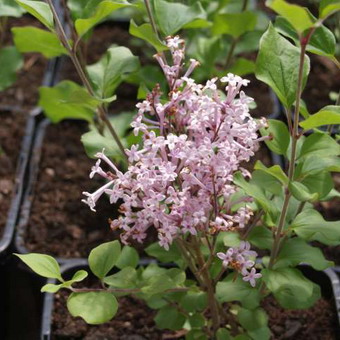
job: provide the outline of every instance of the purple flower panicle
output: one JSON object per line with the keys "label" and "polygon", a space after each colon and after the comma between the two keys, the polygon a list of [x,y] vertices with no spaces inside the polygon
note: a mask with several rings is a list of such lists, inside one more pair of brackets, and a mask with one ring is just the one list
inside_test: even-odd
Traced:
{"label": "purple flower panicle", "polygon": [[155,228],[158,234],[159,244],[167,250],[175,238],[188,233],[194,235],[201,233],[215,234],[219,232],[243,228],[253,214],[247,205],[249,198],[244,198],[244,206],[232,213],[231,196],[238,190],[233,183],[233,174],[239,169],[244,177],[251,175],[240,167],[240,163],[249,161],[259,147],[258,129],[266,125],[265,119],[256,121],[250,116],[248,104],[253,101],[241,91],[241,86],[247,86],[249,81],[232,74],[222,78],[221,82],[225,88],[225,94],[218,89],[218,79],[214,78],[203,84],[198,84],[189,76],[199,64],[196,60],[190,60],[188,68],[184,72],[184,41],[178,37],[168,37],[167,42],[173,62],[169,65],[163,53],[155,56],[164,72],[169,88],[167,101],[161,100],[161,89],[157,85],[142,103],[137,104],[138,113],[131,125],[136,135],[142,134],[142,145],[134,145],[126,152],[129,163],[128,169],[124,174],[102,153],[96,156],[110,167],[110,172],[106,173],[99,167],[100,161],[92,168],[91,177],[96,173],[112,180],[93,194],[85,193],[87,199],[83,201],[93,209],[101,193],[109,194],[110,203],[123,202],[120,207],[121,216],[110,224],[113,229],[122,229],[121,238],[125,244],[131,238],[143,243],[150,228]]}

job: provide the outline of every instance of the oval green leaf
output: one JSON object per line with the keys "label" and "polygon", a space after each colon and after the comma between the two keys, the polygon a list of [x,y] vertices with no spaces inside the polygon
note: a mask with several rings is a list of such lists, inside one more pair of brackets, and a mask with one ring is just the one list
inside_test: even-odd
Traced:
{"label": "oval green leaf", "polygon": [[60,267],[57,261],[51,256],[37,253],[32,253],[30,254],[13,254],[18,257],[36,273],[41,276],[48,278],[54,278],[63,281],[60,271]]}
{"label": "oval green leaf", "polygon": [[110,321],[114,316],[118,309],[118,304],[116,299],[111,293],[105,292],[86,292],[82,293],[72,293],[69,297],[67,301],[67,307],[71,315],[75,317],[80,317],[84,319],[88,324],[94,324],[92,325],[101,324]]}
{"label": "oval green leaf", "polygon": [[119,241],[115,240],[115,241],[104,243],[98,246],[91,251],[88,258],[89,264],[91,270],[98,278],[103,279],[116,263],[120,255],[121,247]]}
{"label": "oval green leaf", "polygon": [[53,31],[54,26],[53,15],[51,10],[48,4],[42,1],[20,0],[15,0],[19,5],[36,18],[43,24],[48,28]]}

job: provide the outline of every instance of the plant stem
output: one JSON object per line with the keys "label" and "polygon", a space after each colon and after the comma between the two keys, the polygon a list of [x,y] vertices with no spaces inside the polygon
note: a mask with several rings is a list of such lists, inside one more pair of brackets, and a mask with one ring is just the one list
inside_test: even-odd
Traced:
{"label": "plant stem", "polygon": [[144,0],[144,1],[146,8],[149,19],[153,30],[157,38],[160,40],[160,36],[159,36],[155,20],[152,12],[151,5],[149,0]]}
{"label": "plant stem", "polygon": [[[83,84],[88,92],[91,96],[96,97],[95,93],[89,80],[83,68],[80,63],[76,53],[72,48],[69,42],[66,34],[61,23],[58,15],[53,4],[52,0],[46,0],[52,12],[55,22],[57,34],[61,42],[66,49],[70,57]],[[127,158],[124,148],[115,130],[109,120],[105,109],[102,104],[98,108],[98,116],[100,120],[104,122],[114,139],[123,155]]]}
{"label": "plant stem", "polygon": [[233,38],[233,40],[228,53],[225,65],[225,69],[228,69],[230,67],[232,59],[238,40],[237,38]]}
{"label": "plant stem", "polygon": [[246,10],[247,10],[247,8],[249,0],[244,0],[243,2],[242,11],[241,9],[242,12]]}
{"label": "plant stem", "polygon": [[0,48],[1,48],[4,41],[5,36],[5,32],[8,18],[7,17],[7,16],[3,17],[0,17]]}
{"label": "plant stem", "polygon": [[196,253],[197,258],[200,269],[201,269],[204,280],[204,284],[206,288],[208,296],[208,302],[211,314],[212,314],[213,330],[213,334],[216,333],[220,325],[219,311],[218,304],[215,298],[215,287],[207,266],[205,266],[205,262],[203,256],[201,252],[199,243],[197,237],[194,237],[192,245]]}
{"label": "plant stem", "polygon": [[[225,64],[225,69],[227,69],[231,66],[231,62],[233,57],[234,51],[238,42],[239,39],[233,37],[233,39],[227,56]],[[247,10],[249,0],[243,0],[242,8],[241,9],[241,13]]]}
{"label": "plant stem", "polygon": [[264,214],[264,210],[262,209],[258,211],[254,218],[254,219],[250,225],[246,230],[242,236],[242,239],[246,239],[251,231],[256,225],[259,220],[260,222],[260,220]]}
{"label": "plant stem", "polygon": [[[302,91],[303,75],[303,69],[305,57],[306,48],[308,44],[309,40],[315,29],[315,27],[311,28],[306,37],[302,37],[300,40],[301,44],[300,55],[299,67],[298,74],[298,82],[297,86],[295,107],[293,119],[292,134],[292,143],[290,159],[289,164],[288,177],[290,183],[294,178],[296,157],[297,143],[299,136],[298,132],[299,116],[300,104]],[[282,235],[283,228],[285,223],[291,194],[288,188],[285,188],[285,193],[283,205],[277,229],[275,235],[268,268],[271,269],[278,254],[280,247],[280,243]]]}

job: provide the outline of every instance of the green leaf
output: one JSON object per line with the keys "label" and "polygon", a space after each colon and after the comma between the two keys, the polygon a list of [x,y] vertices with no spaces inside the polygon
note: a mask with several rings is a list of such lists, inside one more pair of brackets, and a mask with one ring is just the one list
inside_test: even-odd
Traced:
{"label": "green leaf", "polygon": [[339,157],[331,156],[327,156],[323,157],[319,156],[316,160],[314,156],[315,155],[309,155],[303,160],[301,168],[301,173],[304,177],[315,174],[325,171],[329,171],[340,172],[340,159]]}
{"label": "green leaf", "polygon": [[[256,63],[256,77],[260,80],[264,82],[272,88],[286,108],[290,108],[295,101],[298,79],[298,74],[300,55],[300,49],[296,47],[278,33],[272,25],[270,24],[268,29],[261,38],[260,45],[260,49]],[[310,67],[309,59],[306,55],[303,70],[303,88],[306,82]]]}
{"label": "green leaf", "polygon": [[121,247],[119,241],[115,240],[110,242],[104,243],[98,246],[91,251],[88,258],[89,264],[91,270],[98,278],[103,279],[116,263],[120,255],[121,251]]}
{"label": "green leaf", "polygon": [[340,1],[338,0],[321,0],[319,7],[319,14],[320,18],[324,19],[334,13],[340,10]]}
{"label": "green leaf", "polygon": [[103,279],[104,283],[108,284],[110,286],[117,288],[132,288],[136,287],[137,281],[137,272],[134,268],[130,267],[126,267],[117,273],[109,276],[108,276]]}
{"label": "green leaf", "polygon": [[269,168],[268,168],[259,160],[255,163],[254,169],[265,172],[270,175],[274,177],[280,182],[285,185],[289,184],[288,183],[288,178],[287,176],[279,165],[275,165]]}
{"label": "green leaf", "polygon": [[271,337],[271,333],[270,329],[266,326],[263,327],[259,328],[255,330],[249,331],[248,332],[249,336],[254,340],[269,340]]}
{"label": "green leaf", "polygon": [[332,105],[330,105],[323,108],[319,111],[306,119],[304,121],[300,122],[300,126],[306,130],[312,129],[320,126],[327,125],[336,124],[340,124],[340,106]]}
{"label": "green leaf", "polygon": [[320,287],[304,277],[302,273],[299,270],[291,268],[280,268],[276,270],[262,269],[263,280],[266,284],[267,288],[271,291],[276,299],[283,308],[292,309],[301,309],[310,308],[321,296]]}
{"label": "green leaf", "polygon": [[274,152],[280,155],[284,155],[288,148],[290,141],[290,135],[286,124],[281,121],[277,120],[270,119],[268,122],[268,128],[264,128],[260,129],[261,135],[264,136],[268,136],[268,135],[272,136],[272,140],[266,140],[265,142],[269,149]]}
{"label": "green leaf", "polygon": [[132,18],[130,22],[129,33],[134,36],[142,39],[146,41],[152,45],[157,51],[158,52],[160,52],[168,49],[166,45],[161,42],[157,37],[153,31],[152,26],[149,24],[143,24],[139,26],[138,27]]}
{"label": "green leaf", "polygon": [[44,292],[51,293],[55,293],[59,291],[63,286],[63,284],[57,284],[59,285],[53,284],[45,284],[41,289],[40,291],[44,293]]}
{"label": "green leaf", "polygon": [[299,182],[294,181],[290,182],[288,187],[293,196],[298,200],[302,202],[307,202],[305,201],[311,202],[315,202],[319,197],[320,196],[316,193],[311,193],[305,185]]}
{"label": "green leaf", "polygon": [[142,292],[148,295],[152,296],[152,295],[164,292],[169,289],[174,287],[173,286],[173,282],[168,276],[164,275],[155,275],[147,280],[144,287],[141,288]]}
{"label": "green leaf", "polygon": [[216,296],[217,300],[221,303],[225,302],[240,301],[244,307],[252,309],[257,307],[259,303],[260,299],[259,291],[251,286],[248,282],[243,281],[239,275],[235,281],[233,272],[223,281],[218,282],[216,288]]}
{"label": "green leaf", "polygon": [[241,188],[250,196],[254,198],[261,206],[266,212],[269,212],[274,213],[276,210],[276,208],[272,203],[266,196],[262,189],[256,185],[250,182],[247,182],[239,172],[238,172],[234,174],[234,183]]}
{"label": "green leaf", "polygon": [[[63,81],[53,87],[40,87],[39,92],[40,97],[38,105],[43,109],[46,116],[54,123],[56,123],[64,119],[82,119],[91,122],[94,115],[94,107],[90,109],[88,105],[92,103],[93,99],[83,87],[71,81]],[[75,94],[80,95],[87,100],[82,103],[73,103],[75,96]]]}
{"label": "green leaf", "polygon": [[273,233],[267,228],[263,226],[257,226],[252,229],[247,238],[247,239],[251,244],[260,249],[269,249],[269,251],[272,247],[273,239]]}
{"label": "green leaf", "polygon": [[199,311],[203,311],[206,308],[208,300],[207,299],[207,294],[206,292],[198,291],[188,291],[183,297],[180,302],[181,307],[188,312],[191,313]]}
{"label": "green leaf", "polygon": [[[241,238],[239,233],[237,232],[230,232],[232,231],[224,233],[225,234],[223,237],[223,243],[225,247],[237,247],[239,246],[241,242]],[[221,234],[222,233],[218,234],[221,235]]]}
{"label": "green leaf", "polygon": [[252,310],[244,308],[241,308],[238,312],[237,316],[240,323],[243,328],[249,331],[254,331],[265,326],[267,326],[268,322],[268,317],[265,311],[261,308],[252,309]]}
{"label": "green leaf", "polygon": [[267,191],[274,194],[275,195],[279,195],[282,193],[283,187],[281,183],[275,178],[271,175],[270,175],[265,172],[257,170],[255,170],[252,174],[252,183],[253,183],[260,187],[262,190]]}
{"label": "green leaf", "polygon": [[254,31],[257,21],[257,15],[253,12],[249,11],[245,11],[241,13],[228,13],[215,15],[214,24],[212,28],[212,33],[215,35],[219,35],[226,34],[230,35],[234,38],[238,38],[248,31]]}
{"label": "green leaf", "polygon": [[109,321],[113,318],[116,313],[118,308],[118,304],[116,298],[111,294],[107,292],[86,292],[82,293],[72,293],[69,297],[67,301],[67,307],[71,315],[75,317],[80,317],[84,319],[86,323],[94,325],[104,323]]}
{"label": "green leaf", "polygon": [[138,57],[134,56],[128,48],[113,46],[108,49],[103,57],[96,63],[87,67],[87,71],[92,82],[99,97],[104,98],[111,97],[117,87],[122,81],[124,76],[130,73],[137,71],[139,67]]}
{"label": "green leaf", "polygon": [[158,26],[164,34],[166,36],[173,35],[183,27],[188,24],[193,22],[198,19],[206,19],[206,14],[200,2],[196,2],[191,6],[187,6],[183,4],[174,2],[171,3],[163,0],[154,1],[154,12],[155,16]]}
{"label": "green leaf", "polygon": [[333,262],[326,260],[320,248],[317,248],[310,245],[305,241],[299,237],[295,237],[285,241],[280,251],[274,266],[274,269],[285,267],[294,267],[302,263],[306,263],[310,265],[317,270],[323,270],[333,265]]}
{"label": "green leaf", "polygon": [[[185,340],[208,340],[208,338],[204,331],[197,329],[191,329],[185,336]],[[229,340],[229,338],[224,338],[224,340]]]}
{"label": "green leaf", "polygon": [[254,73],[255,72],[255,68],[256,66],[254,62],[244,58],[237,58],[237,59],[233,65],[227,71],[240,76],[242,76],[248,74]]}
{"label": "green leaf", "polygon": [[295,218],[290,227],[295,233],[303,239],[307,241],[318,241],[327,245],[331,245],[335,246],[340,244],[340,221],[328,222],[330,221],[325,221],[320,213],[312,209],[308,209],[303,211]]}
{"label": "green leaf", "polygon": [[93,15],[88,18],[82,19],[77,19],[75,22],[75,27],[78,34],[81,38],[85,34],[92,28],[99,23],[113,12],[123,7],[132,6],[131,4],[125,1],[119,1],[104,0],[106,1],[101,1],[95,11]]}
{"label": "green leaf", "polygon": [[34,27],[26,26],[28,27],[15,27],[10,30],[12,30],[14,42],[17,48],[21,52],[38,52],[43,54],[47,58],[52,58],[63,54],[67,54],[67,52],[60,42],[56,34],[45,30]]}
{"label": "green leaf", "polygon": [[132,247],[128,246],[124,246],[122,249],[121,253],[116,264],[118,268],[122,269],[126,267],[133,267],[133,268],[137,267],[139,260],[139,256],[137,251]]}
{"label": "green leaf", "polygon": [[23,59],[21,55],[18,51],[15,46],[11,46],[0,49],[0,65],[6,65],[6,67],[0,67],[0,92],[12,85],[16,80],[16,75],[17,71],[23,67]]}
{"label": "green leaf", "polygon": [[340,153],[340,146],[332,137],[327,134],[323,133],[313,133],[305,139],[299,153],[298,159],[311,154],[315,157],[320,156],[338,156]]}
{"label": "green leaf", "polygon": [[290,4],[283,0],[270,0],[266,2],[269,7],[275,11],[280,15],[290,22],[290,24],[294,27],[297,32],[302,33],[306,30],[314,26],[314,21],[310,15],[307,9],[298,5]]}
{"label": "green leaf", "polygon": [[24,12],[25,14],[25,10],[18,5],[15,1],[11,0],[1,0],[0,3],[0,17],[21,17]]}
{"label": "green leaf", "polygon": [[205,326],[206,321],[204,317],[200,314],[197,313],[191,316],[190,315],[189,322],[191,327],[194,328],[201,328]]}
{"label": "green leaf", "polygon": [[88,273],[84,270],[78,270],[73,276],[71,280],[69,281],[76,282],[80,282],[84,280],[88,275]]}
{"label": "green leaf", "polygon": [[[306,50],[312,53],[328,57],[333,60],[335,52],[336,40],[334,34],[328,28],[322,25],[316,29],[311,37],[309,42],[306,48]],[[293,26],[284,18],[279,16],[275,21],[275,27],[279,33],[293,39],[297,46],[300,44],[298,35],[295,31]]]}
{"label": "green leaf", "polygon": [[[88,156],[93,158],[96,153],[102,151],[103,148],[105,148],[105,153],[108,157],[117,158],[121,157],[121,153],[112,136],[107,127],[104,127],[104,130],[102,134],[99,133],[97,129],[94,125],[90,125],[90,131],[82,135],[81,140]],[[128,147],[128,144],[126,136],[127,132],[130,127],[130,124],[135,114],[130,112],[123,112],[110,118],[110,122],[114,127],[117,134],[124,146]]]}
{"label": "green leaf", "polygon": [[61,276],[60,267],[57,261],[52,257],[47,255],[36,253],[32,253],[30,254],[22,254],[24,255],[17,254],[13,254],[18,257],[28,266],[36,273],[41,276],[48,278],[54,278],[60,281],[64,281]]}
{"label": "green leaf", "polygon": [[54,25],[53,14],[48,4],[42,1],[20,0],[15,0],[17,3],[29,13],[36,18],[43,24],[48,28],[53,31]]}
{"label": "green leaf", "polygon": [[216,334],[216,339],[219,340],[231,340],[233,339],[230,334],[228,330],[225,328],[222,328],[218,329],[218,330]]}
{"label": "green leaf", "polygon": [[175,244],[172,244],[169,249],[169,251],[166,250],[157,243],[159,242],[155,242],[145,248],[145,251],[149,256],[154,257],[158,260],[165,263],[174,262],[175,262],[181,259],[181,254],[179,250]]}
{"label": "green leaf", "polygon": [[156,324],[158,328],[163,329],[177,330],[182,328],[184,324],[186,319],[184,315],[178,312],[176,308],[171,306],[167,306],[162,308],[157,312],[157,313],[154,319]]}
{"label": "green leaf", "polygon": [[309,192],[316,193],[318,193],[319,197],[319,199],[323,199],[324,198],[329,194],[333,187],[333,181],[332,177],[329,172],[319,172],[319,173],[308,176],[307,176],[303,179],[301,183],[307,187]]}

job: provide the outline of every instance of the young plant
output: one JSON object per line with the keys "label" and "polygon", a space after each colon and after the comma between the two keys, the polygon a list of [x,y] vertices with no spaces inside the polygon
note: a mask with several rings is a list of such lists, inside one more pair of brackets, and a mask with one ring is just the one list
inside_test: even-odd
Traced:
{"label": "young plant", "polygon": [[[87,323],[96,324],[110,320],[117,312],[117,298],[125,294],[131,294],[146,301],[148,306],[158,310],[155,319],[157,327],[175,330],[186,329],[186,339],[269,339],[271,335],[266,312],[261,306],[261,300],[271,294],[284,309],[301,309],[311,307],[321,295],[320,287],[305,277],[297,266],[305,262],[318,271],[333,265],[323,257],[321,250],[308,242],[315,241],[332,246],[340,244],[340,222],[327,222],[313,207],[313,203],[340,195],[333,188],[331,172],[340,172],[340,147],[330,132],[320,127],[340,124],[340,106],[330,105],[312,115],[301,109],[301,95],[308,76],[310,63],[305,51],[317,52],[334,60],[332,33],[321,25],[325,19],[340,9],[338,1],[321,0],[319,19],[313,18],[305,8],[278,0],[272,0],[267,3],[290,24],[290,37],[297,46],[287,39],[271,23],[261,40],[259,56],[256,62],[256,76],[275,90],[287,114],[287,125],[283,121],[262,119],[255,121],[250,115],[248,106],[251,101],[240,88],[249,82],[233,74],[208,80],[205,84],[197,84],[190,76],[199,63],[193,59],[184,67],[185,42],[177,36],[167,38],[165,42],[170,51],[172,63],[164,52],[160,51],[155,57],[163,70],[169,89],[164,95],[157,84],[142,103],[137,104],[138,113],[131,125],[136,135],[141,134],[141,143],[124,150],[129,166],[125,172],[121,171],[103,151],[96,154],[98,159],[89,176],[100,175],[108,182],[93,193],[84,192],[84,201],[93,211],[101,195],[107,195],[112,203],[119,203],[121,216],[111,222],[111,229],[121,229],[121,240],[125,245],[122,251],[118,241],[104,243],[90,252],[89,263],[91,271],[102,283],[102,288],[75,288],[74,283],[83,280],[88,273],[79,271],[70,281],[63,281],[57,262],[49,256],[38,254],[18,255],[25,263],[42,276],[59,280],[60,284],[43,286],[43,291],[55,292],[64,287],[71,290],[67,305],[71,315],[82,317]],[[253,156],[262,140],[272,151],[287,158],[288,170],[276,165],[268,168],[258,161],[252,174],[241,167]],[[135,250],[127,245],[131,239],[144,243],[151,229],[156,229],[159,241],[145,248],[147,253],[162,262],[172,262],[177,266],[168,270],[159,263],[138,267],[138,256]],[[267,256],[256,262],[257,253],[251,246],[264,250]],[[225,93],[219,89],[220,83],[225,89]]]}

